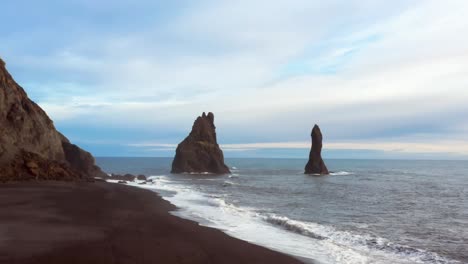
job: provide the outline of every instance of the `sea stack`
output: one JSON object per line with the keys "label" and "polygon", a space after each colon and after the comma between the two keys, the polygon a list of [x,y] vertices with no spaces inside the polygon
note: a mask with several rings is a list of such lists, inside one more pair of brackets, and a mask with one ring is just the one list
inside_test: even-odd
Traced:
{"label": "sea stack", "polygon": [[23,88],[16,83],[5,67],[5,62],[0,59],[0,182],[36,179],[37,180],[77,180],[106,175],[94,163],[94,159],[91,154],[74,145],[64,136],[56,130],[52,121],[47,115],[36,103],[29,99]]}
{"label": "sea stack", "polygon": [[312,130],[311,135],[312,139],[312,143],[311,150],[309,156],[309,160],[305,167],[305,174],[316,174],[325,175],[330,174],[321,156],[322,146],[322,141],[323,139],[321,131],[318,125],[315,125]]}
{"label": "sea stack", "polygon": [[214,122],[214,115],[210,112],[206,115],[204,111],[203,114],[196,119],[193,125],[192,130],[188,136],[177,146],[175,158],[173,160],[171,173],[206,173],[223,174],[230,173],[229,168],[224,163],[224,158],[223,153],[218,144],[217,141]]}

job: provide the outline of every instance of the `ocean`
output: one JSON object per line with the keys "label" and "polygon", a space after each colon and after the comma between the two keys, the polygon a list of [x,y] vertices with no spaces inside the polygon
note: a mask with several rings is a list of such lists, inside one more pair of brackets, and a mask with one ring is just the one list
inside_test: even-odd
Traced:
{"label": "ocean", "polygon": [[231,236],[318,263],[468,263],[468,161],[360,160],[326,160],[329,170],[334,172],[327,176],[312,176],[302,174],[307,160],[297,159],[260,159],[256,158],[226,159],[226,163],[231,169],[231,175],[216,176],[212,175],[170,175],[171,158],[97,158],[97,163],[107,172],[120,173],[145,174],[153,180],[152,184],[142,185],[131,183],[136,186],[156,191],[164,198],[180,208],[173,214],[199,222],[203,225],[220,229]]}

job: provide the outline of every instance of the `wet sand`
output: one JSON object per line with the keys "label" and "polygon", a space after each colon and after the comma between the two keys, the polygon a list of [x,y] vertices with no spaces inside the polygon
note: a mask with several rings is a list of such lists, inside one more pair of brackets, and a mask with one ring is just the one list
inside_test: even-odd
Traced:
{"label": "wet sand", "polygon": [[200,226],[195,222],[179,218],[168,213],[176,208],[153,192],[119,184],[103,183],[22,182],[24,183],[0,184],[0,263],[17,264],[83,264],[99,264],[196,263],[302,263],[297,259],[229,236],[218,230]]}

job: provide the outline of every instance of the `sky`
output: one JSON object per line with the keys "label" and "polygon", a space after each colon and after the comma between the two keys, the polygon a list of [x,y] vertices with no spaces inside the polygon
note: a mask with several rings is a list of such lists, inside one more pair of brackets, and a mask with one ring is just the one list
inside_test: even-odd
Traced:
{"label": "sky", "polygon": [[329,158],[456,159],[468,159],[468,0],[399,0],[391,1],[369,0],[275,0],[198,1],[116,0],[44,0],[40,1],[2,0],[0,21],[0,56],[6,61],[8,70],[33,100],[46,110],[58,129],[74,142],[98,156],[173,156],[176,145],[188,134],[196,117],[204,112],[214,112],[218,139],[226,157],[278,157],[307,158],[310,147],[310,132],[314,124],[319,124],[324,135],[324,157]]}

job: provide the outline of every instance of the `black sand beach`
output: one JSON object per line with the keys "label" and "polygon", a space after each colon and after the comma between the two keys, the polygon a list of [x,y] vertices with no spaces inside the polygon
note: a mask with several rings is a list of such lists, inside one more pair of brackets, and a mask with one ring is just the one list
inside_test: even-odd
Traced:
{"label": "black sand beach", "polygon": [[0,185],[0,263],[11,264],[26,264],[85,263],[89,264],[126,263],[142,264],[147,263],[301,263],[300,261],[286,255],[230,237],[218,230],[200,226],[195,222],[175,217],[168,212],[176,208],[153,192],[123,185],[104,183],[25,182]]}

